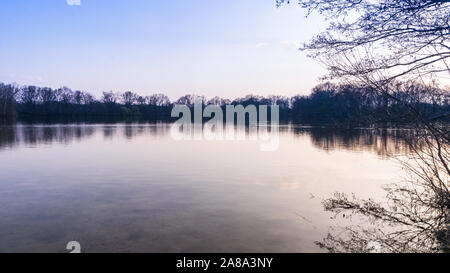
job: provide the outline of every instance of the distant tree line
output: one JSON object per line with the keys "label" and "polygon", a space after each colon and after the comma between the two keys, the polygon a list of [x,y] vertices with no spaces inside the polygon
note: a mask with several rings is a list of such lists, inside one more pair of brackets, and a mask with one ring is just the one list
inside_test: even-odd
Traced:
{"label": "distant tree line", "polygon": [[266,97],[251,95],[233,100],[217,97],[207,100],[204,96],[186,95],[172,102],[165,94],[156,94],[148,96],[142,96],[130,91],[122,93],[104,92],[98,100],[90,93],[82,91],[74,91],[66,87],[52,89],[47,87],[25,86],[19,86],[8,84],[0,84],[0,116],[4,117],[35,118],[50,118],[54,117],[73,118],[105,118],[109,117],[154,120],[170,120],[173,105],[180,104],[193,107],[194,103],[199,100],[205,105],[217,105],[223,107],[227,105],[278,105],[280,109],[280,118],[284,121],[289,120],[302,123],[345,124],[365,124],[388,123],[406,124],[414,121],[415,115],[408,115],[406,103],[421,111],[421,115],[431,119],[436,118],[439,113],[448,113],[450,109],[449,105],[450,97],[448,90],[443,90],[433,86],[420,84],[413,82],[397,83],[392,87],[395,91],[395,96],[402,98],[401,102],[392,100],[385,96],[382,92],[378,92],[369,87],[360,87],[351,85],[327,83],[321,84],[315,87],[310,95],[288,97],[271,95]]}

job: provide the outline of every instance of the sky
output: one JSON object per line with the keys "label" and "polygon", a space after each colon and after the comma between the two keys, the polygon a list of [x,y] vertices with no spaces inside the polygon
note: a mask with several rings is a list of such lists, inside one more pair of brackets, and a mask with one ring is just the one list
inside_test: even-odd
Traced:
{"label": "sky", "polygon": [[313,86],[317,84],[326,71],[319,63],[307,57],[305,53],[298,50],[302,43],[309,40],[326,26],[322,19],[314,16],[305,19],[305,11],[294,4],[277,8],[274,0],[128,0],[1,0],[0,5],[2,19],[0,25],[0,82],[55,87],[67,86],[75,90],[87,91],[99,97],[103,91],[123,92],[128,90],[144,95],[163,93],[174,99],[186,94],[204,95],[209,98],[215,96],[234,98],[252,94],[265,95],[274,94],[290,96],[298,94],[308,94]]}

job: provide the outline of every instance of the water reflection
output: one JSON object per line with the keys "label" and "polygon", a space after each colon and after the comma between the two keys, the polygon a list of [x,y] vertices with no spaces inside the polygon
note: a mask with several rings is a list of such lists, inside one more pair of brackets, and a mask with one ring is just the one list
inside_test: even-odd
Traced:
{"label": "water reflection", "polygon": [[320,149],[332,151],[334,150],[345,149],[355,151],[365,151],[374,153],[385,158],[389,157],[395,154],[400,154],[409,152],[409,140],[413,138],[413,133],[411,130],[403,129],[344,129],[320,128],[316,127],[306,128],[292,126],[292,129],[295,135],[303,134],[310,135],[313,145]]}
{"label": "water reflection", "polygon": [[[17,147],[23,144],[29,146],[37,146],[43,144],[50,144],[54,143],[65,144],[91,137],[98,131],[102,132],[103,138],[111,140],[118,137],[123,137],[129,140],[142,135],[147,135],[153,137],[170,137],[170,124],[162,123],[135,124],[131,123],[118,124],[90,125],[85,124],[71,125],[6,125],[0,126],[0,149]],[[392,156],[394,154],[407,153],[409,148],[408,141],[414,137],[412,131],[404,129],[340,129],[316,127],[308,127],[292,125],[280,125],[280,134],[296,137],[302,137],[306,136],[310,138],[312,143],[316,148],[328,151],[344,149],[354,151],[365,151],[373,153],[385,158]]]}
{"label": "water reflection", "polygon": [[381,198],[385,195],[380,187],[391,182],[398,173],[398,167],[387,159],[390,154],[405,152],[407,145],[402,140],[408,137],[409,131],[381,130],[335,130],[288,125],[280,126],[280,144],[277,152],[261,153],[258,143],[250,141],[174,141],[170,136],[170,125],[162,123],[122,123],[118,124],[21,124],[0,126],[0,248],[0,252],[65,252],[66,242],[78,240],[86,252],[301,252],[322,251],[313,243],[322,238],[331,224],[330,215],[324,212],[321,201],[336,191],[353,192],[363,197]]}

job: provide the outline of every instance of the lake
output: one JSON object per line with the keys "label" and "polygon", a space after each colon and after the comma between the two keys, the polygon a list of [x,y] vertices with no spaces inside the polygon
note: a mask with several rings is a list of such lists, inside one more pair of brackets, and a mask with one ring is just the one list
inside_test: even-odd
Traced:
{"label": "lake", "polygon": [[65,245],[70,241],[79,241],[83,252],[313,252],[323,251],[313,243],[325,237],[331,226],[349,224],[348,220],[336,219],[322,208],[322,200],[330,197],[336,192],[354,193],[359,197],[384,200],[383,186],[398,181],[402,176],[401,168],[390,156],[404,152],[406,146],[401,137],[403,131],[362,129],[340,130],[293,125],[280,125],[279,146],[275,152],[261,152],[258,141],[248,140],[236,141],[175,141],[170,134],[170,123],[112,124],[73,124],[39,125],[16,124],[0,126],[0,252],[68,252]]}

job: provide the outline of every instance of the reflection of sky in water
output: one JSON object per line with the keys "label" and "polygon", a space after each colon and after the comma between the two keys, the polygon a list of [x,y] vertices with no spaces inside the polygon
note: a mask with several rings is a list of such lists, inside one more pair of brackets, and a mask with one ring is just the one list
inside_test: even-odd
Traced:
{"label": "reflection of sky in water", "polygon": [[394,181],[400,174],[396,165],[386,155],[404,150],[401,142],[396,137],[398,131],[376,133],[362,130],[350,132],[285,127],[281,129],[279,150],[271,153],[260,152],[258,141],[172,141],[168,125],[86,125],[18,126],[0,127],[0,251],[60,251],[65,252],[65,243],[74,240],[80,241],[84,251],[91,252],[163,252],[201,251],[288,252],[318,251],[313,242],[322,238],[332,223],[330,215],[323,212],[321,201],[336,191],[353,192],[362,197],[382,198],[381,186]]}

